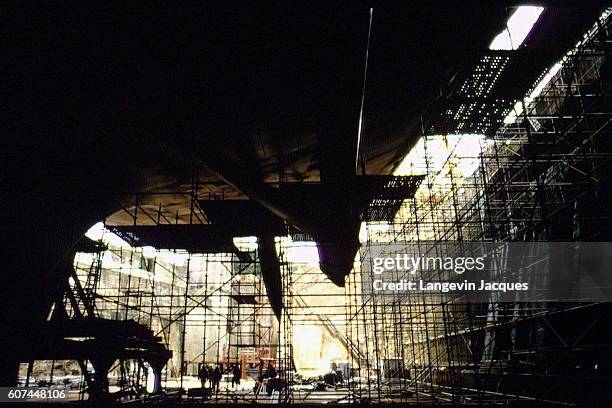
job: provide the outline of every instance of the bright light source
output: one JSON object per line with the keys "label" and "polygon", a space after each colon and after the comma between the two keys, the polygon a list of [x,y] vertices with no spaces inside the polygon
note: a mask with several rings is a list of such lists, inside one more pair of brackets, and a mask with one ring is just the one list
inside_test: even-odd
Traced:
{"label": "bright light source", "polygon": [[101,222],[99,222],[95,224],[85,233],[85,236],[92,240],[97,241],[101,240],[104,234],[104,224]]}
{"label": "bright light source", "polygon": [[470,177],[479,165],[479,155],[481,151],[481,145],[486,142],[483,134],[451,134],[446,136],[440,135],[427,136],[427,146],[425,146],[425,137],[421,138],[404,158],[393,174],[400,176],[429,174],[442,176],[447,175],[450,162],[456,171],[455,176],[462,178]]}
{"label": "bright light source", "polygon": [[330,372],[331,370],[331,362],[327,360],[320,360],[319,364],[318,365],[319,372],[325,374]]}
{"label": "bright light source", "polygon": [[319,262],[319,258],[318,249],[315,242],[301,242],[299,243],[294,243],[292,247],[287,248],[287,258],[289,262],[294,263],[304,263],[309,265],[307,266],[316,266]]}
{"label": "bright light source", "polygon": [[168,251],[165,250],[157,252],[157,258],[163,260],[169,264],[182,267],[186,265],[188,257],[188,254],[184,252],[180,252]]}
{"label": "bright light source", "polygon": [[142,255],[146,258],[155,258],[157,254],[157,250],[154,247],[150,246],[143,246],[142,249]]}
{"label": "bright light source", "polygon": [[85,234],[86,237],[94,241],[101,241],[106,244],[113,247],[121,247],[125,248],[130,246],[129,244],[113,233],[105,229],[103,222],[98,222],[91,227]]}
{"label": "bright light source", "polygon": [[258,248],[258,242],[257,237],[253,236],[248,236],[244,237],[234,237],[233,240],[234,245],[240,250],[243,251],[250,251],[254,250]]}
{"label": "bright light source", "polygon": [[[566,55],[555,64],[550,69],[538,83],[530,94],[530,95],[525,98],[525,105],[530,105],[542,92],[549,84],[554,76],[557,74],[562,67],[564,62],[567,61],[582,44],[595,33],[599,26],[597,22],[588,32],[584,34],[583,39],[577,43],[575,47],[567,52]],[[523,110],[521,101],[518,101],[508,115],[504,120],[504,124],[511,124],[515,123],[518,117],[523,114]],[[605,21],[612,13],[612,8],[607,8],[598,19],[601,21]]]}
{"label": "bright light source", "polygon": [[154,370],[150,367],[148,367],[147,370],[146,389],[147,393],[153,393],[155,390],[155,375]]}
{"label": "bright light source", "polygon": [[545,87],[558,72],[559,72],[562,67],[562,63],[556,63],[547,73],[530,94],[530,99],[534,99],[539,96]]}
{"label": "bright light source", "polygon": [[378,235],[386,236],[392,228],[392,227],[389,223],[385,222],[362,222],[360,226],[359,239],[361,243],[365,243],[369,240],[375,240]]}
{"label": "bright light source", "polygon": [[508,20],[506,28],[498,35],[494,38],[489,47],[490,50],[516,50],[521,46],[540,16],[544,8],[533,6],[522,6],[517,8]]}

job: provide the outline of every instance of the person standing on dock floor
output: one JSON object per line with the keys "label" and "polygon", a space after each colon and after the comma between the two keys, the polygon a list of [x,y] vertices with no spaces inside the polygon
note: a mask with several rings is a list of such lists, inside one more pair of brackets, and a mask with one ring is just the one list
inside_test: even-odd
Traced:
{"label": "person standing on dock floor", "polygon": [[220,382],[222,377],[222,373],[219,367],[220,366],[216,366],[211,376],[212,388],[213,392],[218,393],[219,389]]}
{"label": "person standing on dock floor", "polygon": [[232,371],[233,376],[232,379],[232,387],[240,385],[241,371],[240,366],[241,365],[237,364],[233,366]]}
{"label": "person standing on dock floor", "polygon": [[200,379],[201,383],[201,387],[204,388],[206,387],[206,381],[208,381],[209,377],[209,373],[206,364],[202,364],[200,367],[198,374],[198,378]]}

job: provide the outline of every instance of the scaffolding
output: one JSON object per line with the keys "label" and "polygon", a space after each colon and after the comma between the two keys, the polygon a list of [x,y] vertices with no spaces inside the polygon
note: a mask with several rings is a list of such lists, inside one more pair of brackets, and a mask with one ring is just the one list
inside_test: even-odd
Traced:
{"label": "scaffolding", "polygon": [[[611,17],[608,9],[580,43],[538,81],[497,127],[487,115],[485,129],[497,128],[493,135],[459,134],[424,134],[397,170],[396,176],[417,176],[420,184],[409,178],[392,180],[390,187],[409,181],[416,192],[411,199],[373,200],[363,220],[360,251],[344,288],[334,286],[319,270],[315,254],[299,260],[294,251],[317,250],[309,237],[273,220],[264,221],[274,235],[282,295],[282,314],[273,313],[263,279],[257,238],[243,235],[254,225],[221,225],[224,215],[215,206],[216,196],[202,197],[196,170],[187,199],[189,213],[172,215],[171,209],[150,205],[160,195],[179,195],[185,192],[147,193],[147,205],[142,204],[144,193],[121,205],[133,222],[129,225],[106,225],[96,250],[77,254],[74,273],[64,303],[71,316],[92,315],[115,320],[133,320],[152,329],[174,353],[164,373],[163,385],[168,395],[180,395],[180,390],[199,387],[198,373],[202,364],[220,366],[240,365],[242,377],[262,382],[262,375],[274,365],[280,385],[272,388],[268,400],[287,403],[341,403],[384,402],[438,405],[517,403],[557,406],[589,401],[589,390],[600,390],[609,378],[608,367],[612,349],[598,337],[605,335],[611,307],[603,303],[501,302],[493,298],[472,303],[457,295],[425,296],[421,294],[364,295],[367,256],[375,245],[390,243],[425,245],[433,251],[442,250],[447,242],[607,241],[612,237],[611,177],[612,171],[610,44]],[[146,382],[146,367],[121,361],[114,369],[122,390]],[[212,397],[217,402],[261,402],[263,393],[234,391],[228,388]],[[325,343],[325,367],[308,366],[313,357],[309,342],[313,337]],[[241,202],[232,209],[253,222],[252,210]],[[332,371],[337,377],[330,384],[322,374]],[[495,105],[495,117],[500,116],[501,102]],[[111,243],[104,234],[123,239]],[[255,223],[262,223],[266,215],[258,214]]]}
{"label": "scaffolding", "polygon": [[[365,225],[367,243],[362,246],[362,262],[376,243],[404,243],[428,245],[428,250],[439,251],[450,241],[469,242],[606,241],[610,240],[610,182],[612,151],[611,145],[610,18],[608,9],[578,45],[553,67],[516,106],[496,133],[490,137],[474,135],[424,135],[398,170],[402,174],[425,174],[425,181],[413,199],[406,202],[392,223],[385,225]],[[599,401],[607,398],[604,384],[608,374],[598,370],[610,356],[610,347],[605,345],[606,329],[598,316],[609,314],[609,305],[539,302],[535,299],[513,303],[494,301],[471,303],[458,296],[427,297],[421,294],[396,295],[393,300],[374,295],[361,303],[363,274],[355,272],[346,288],[355,308],[350,312],[349,337],[363,340],[367,363],[359,365],[359,377],[367,377],[357,388],[359,394],[375,401],[406,401],[462,403],[491,403],[511,400],[556,405]],[[583,391],[575,392],[578,383]]]}

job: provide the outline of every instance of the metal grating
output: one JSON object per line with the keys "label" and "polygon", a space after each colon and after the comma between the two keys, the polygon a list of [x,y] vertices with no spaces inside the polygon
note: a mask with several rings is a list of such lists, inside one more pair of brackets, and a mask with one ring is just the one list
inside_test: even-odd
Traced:
{"label": "metal grating", "polygon": [[424,176],[389,176],[379,192],[369,203],[362,214],[362,221],[369,222],[391,222],[406,199],[413,197]]}

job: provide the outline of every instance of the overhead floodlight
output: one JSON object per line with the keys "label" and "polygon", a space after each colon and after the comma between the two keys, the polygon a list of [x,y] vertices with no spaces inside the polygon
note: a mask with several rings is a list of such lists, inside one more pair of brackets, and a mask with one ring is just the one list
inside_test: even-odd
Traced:
{"label": "overhead floodlight", "polygon": [[508,20],[506,28],[498,35],[494,38],[489,47],[490,50],[516,50],[521,46],[535,24],[544,9],[543,7],[529,6],[522,6],[517,8]]}

